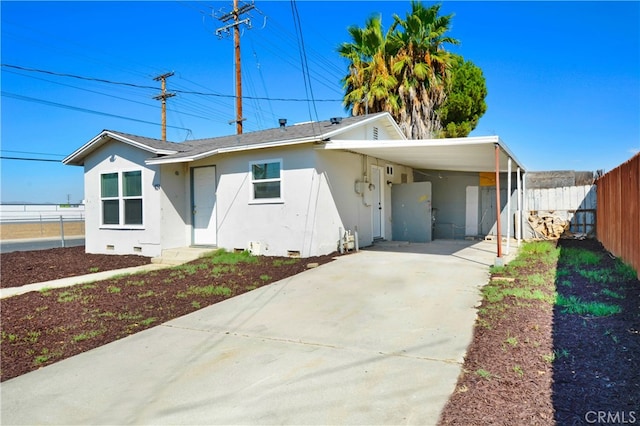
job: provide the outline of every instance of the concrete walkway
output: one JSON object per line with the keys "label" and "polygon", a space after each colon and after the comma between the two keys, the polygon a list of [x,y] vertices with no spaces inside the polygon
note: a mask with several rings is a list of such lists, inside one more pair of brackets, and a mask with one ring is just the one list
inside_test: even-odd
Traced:
{"label": "concrete walkway", "polygon": [[467,346],[471,341],[480,287],[488,281],[488,267],[495,262],[495,244],[486,242],[438,241],[426,244],[387,245],[340,258],[333,262],[201,310],[3,383],[1,387],[1,424],[355,424],[362,425],[435,424],[456,383]]}

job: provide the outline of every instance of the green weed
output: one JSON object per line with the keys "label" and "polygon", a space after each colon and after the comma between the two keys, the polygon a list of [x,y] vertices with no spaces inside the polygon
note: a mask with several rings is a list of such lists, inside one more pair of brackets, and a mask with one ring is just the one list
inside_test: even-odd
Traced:
{"label": "green weed", "polygon": [[266,274],[262,274],[261,276],[260,274],[260,279],[263,281],[267,281],[271,279],[271,276],[270,276]]}
{"label": "green weed", "polygon": [[616,278],[611,270],[607,269],[598,269],[594,270],[579,270],[577,273],[588,280],[593,283],[608,284],[608,283],[617,282],[617,278]]}
{"label": "green weed", "polygon": [[223,249],[219,249],[212,253],[207,257],[209,261],[213,264],[221,264],[234,265],[240,263],[255,263],[258,261],[257,257],[252,256],[248,251],[244,251],[239,253],[229,252]]}
{"label": "green weed", "polygon": [[138,299],[139,298],[143,298],[150,297],[156,295],[156,293],[152,290],[145,291],[147,292],[137,294]]}
{"label": "green weed", "polygon": [[37,331],[31,331],[27,333],[27,337],[25,339],[27,342],[32,343],[37,343],[38,340],[41,334],[41,332]]}
{"label": "green weed", "polygon": [[516,364],[513,368],[513,370],[518,376],[523,377],[524,373],[524,372],[521,366],[517,365]]}
{"label": "green weed", "polygon": [[575,268],[579,268],[585,266],[593,266],[598,264],[601,260],[601,256],[598,254],[586,249],[578,248],[567,247],[561,249],[562,262]]}
{"label": "green weed", "polygon": [[113,285],[111,285],[107,287],[107,292],[113,294],[119,293],[121,292],[121,288]]}
{"label": "green weed", "polygon": [[102,334],[106,331],[104,329],[102,330],[93,330],[76,335],[71,338],[75,342],[79,342],[93,338]]}
{"label": "green weed", "polygon": [[290,259],[277,259],[273,261],[273,266],[279,267],[285,265],[290,265],[295,264],[299,262],[299,259],[292,258]]}
{"label": "green weed", "polygon": [[192,301],[191,304],[191,306],[195,309],[200,309],[201,307],[201,306],[200,302],[196,301]]}
{"label": "green weed", "polygon": [[157,320],[157,318],[153,317],[149,317],[151,318],[146,318],[146,319],[140,322],[140,324],[145,325],[143,326],[148,326]]}
{"label": "green weed", "polygon": [[504,342],[514,347],[518,345],[518,340],[516,337],[510,336]]}
{"label": "green weed", "polygon": [[65,303],[72,302],[79,299],[82,296],[78,293],[75,293],[71,291],[62,291],[58,296],[57,302],[61,303]]}
{"label": "green weed", "polygon": [[621,307],[618,305],[607,304],[602,302],[585,302],[575,296],[565,296],[558,294],[556,300],[557,305],[563,308],[563,313],[583,315],[590,315],[598,317],[616,314],[621,312]]}
{"label": "green weed", "polygon": [[493,377],[493,374],[486,370],[482,369],[478,369],[475,373],[482,378],[485,379],[489,380],[490,379]]}
{"label": "green weed", "polygon": [[125,285],[130,286],[143,286],[145,285],[145,281],[142,279],[140,280],[127,280],[125,283]]}
{"label": "green weed", "polygon": [[605,288],[601,290],[601,294],[615,299],[623,299],[626,297],[625,296],[618,293],[609,289]]}
{"label": "green weed", "polygon": [[90,269],[89,267],[89,272],[91,273],[95,273],[99,271],[99,268],[97,267],[91,267]]}
{"label": "green weed", "polygon": [[620,277],[622,281],[626,281],[635,280],[637,277],[637,273],[635,269],[631,266],[623,262],[618,258],[616,261],[615,270],[616,274]]}
{"label": "green weed", "polygon": [[227,297],[232,294],[232,290],[228,287],[220,286],[209,285],[200,287],[198,286],[190,286],[186,291],[180,292],[175,297],[181,298],[185,298],[189,296],[195,295],[202,296],[223,296]]}

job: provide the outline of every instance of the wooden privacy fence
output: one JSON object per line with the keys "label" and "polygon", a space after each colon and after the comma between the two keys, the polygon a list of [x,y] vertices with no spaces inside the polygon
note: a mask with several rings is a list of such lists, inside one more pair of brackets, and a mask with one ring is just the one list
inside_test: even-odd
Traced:
{"label": "wooden privacy fence", "polygon": [[633,158],[612,170],[597,180],[598,193],[597,214],[597,238],[610,252],[635,268],[640,280],[640,154],[636,154]]}

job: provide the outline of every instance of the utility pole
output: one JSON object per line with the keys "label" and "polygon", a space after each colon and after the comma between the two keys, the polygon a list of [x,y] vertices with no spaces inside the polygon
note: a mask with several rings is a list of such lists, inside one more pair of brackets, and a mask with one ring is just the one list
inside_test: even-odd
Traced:
{"label": "utility pole", "polygon": [[242,88],[241,65],[240,34],[240,25],[245,24],[251,29],[251,23],[250,18],[240,19],[243,14],[255,8],[253,3],[238,7],[238,0],[234,0],[233,5],[233,10],[219,18],[221,22],[225,23],[233,21],[216,30],[216,35],[220,38],[222,33],[229,34],[231,28],[233,28],[234,38],[235,66],[236,100],[236,119],[235,119],[237,134],[242,134],[243,128],[242,124],[244,120],[242,110]]}
{"label": "utility pole", "polygon": [[175,96],[175,93],[167,93],[166,88],[166,79],[174,75],[174,72],[169,72],[158,76],[154,78],[154,81],[161,81],[161,94],[153,98],[157,100],[161,100],[162,106],[161,121],[162,119],[162,140],[166,140],[166,99]]}

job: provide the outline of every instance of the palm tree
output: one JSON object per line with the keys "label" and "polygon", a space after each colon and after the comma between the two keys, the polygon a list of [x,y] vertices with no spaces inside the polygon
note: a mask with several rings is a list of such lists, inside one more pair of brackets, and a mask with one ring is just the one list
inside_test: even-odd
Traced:
{"label": "palm tree", "polygon": [[346,108],[352,111],[352,115],[361,115],[371,112],[387,111],[394,114],[398,109],[398,97],[396,92],[397,80],[391,73],[389,66],[390,48],[388,34],[384,34],[380,16],[372,16],[367,20],[364,28],[353,26],[349,27],[348,31],[352,38],[352,42],[342,44],[338,50],[339,54],[349,60],[348,75],[342,80],[345,93],[343,102]]}
{"label": "palm tree", "polygon": [[438,16],[440,5],[436,5],[426,8],[419,2],[411,1],[412,10],[403,21],[398,15],[394,15],[394,23],[389,32],[394,44],[401,46],[392,61],[392,72],[399,81],[398,93],[402,107],[396,120],[407,137],[413,139],[431,138],[437,136],[442,128],[437,111],[446,98],[453,56],[443,48],[445,44],[460,44],[457,40],[446,35],[450,28],[452,15]]}
{"label": "palm tree", "polygon": [[440,5],[425,8],[420,2],[412,1],[412,9],[404,20],[394,14],[394,22],[387,33],[383,31],[381,19],[378,15],[367,19],[364,29],[354,26],[347,28],[353,42],[342,44],[337,51],[350,62],[347,76],[342,80],[345,93],[343,104],[354,115],[385,111],[390,112],[408,138],[417,139],[435,137],[442,128],[436,111],[446,98],[451,55],[443,49],[445,44],[458,44],[458,41],[445,35],[449,29],[452,15],[438,16]]}

